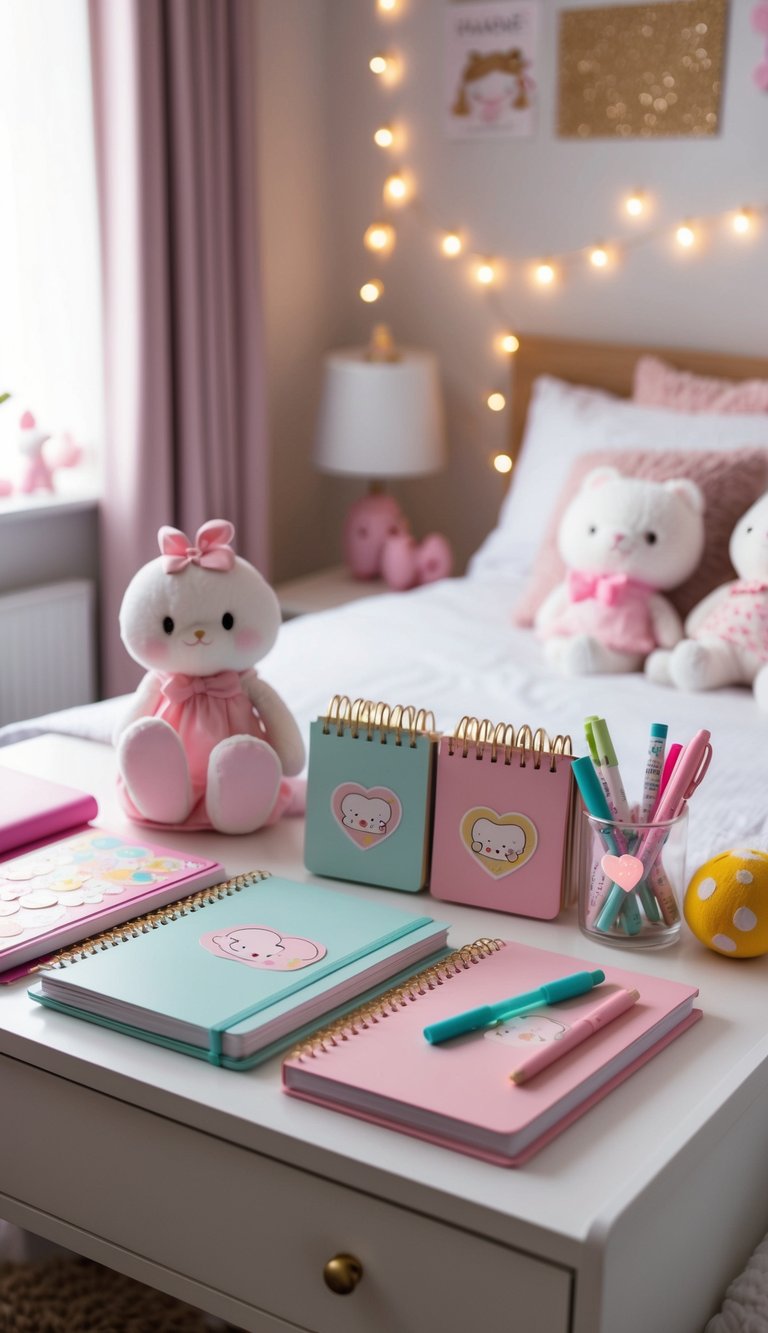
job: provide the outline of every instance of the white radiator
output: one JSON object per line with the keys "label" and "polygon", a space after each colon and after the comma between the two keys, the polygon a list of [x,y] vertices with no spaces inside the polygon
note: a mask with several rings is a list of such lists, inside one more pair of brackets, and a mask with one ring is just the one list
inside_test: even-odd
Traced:
{"label": "white radiator", "polygon": [[96,695],[94,584],[87,580],[73,580],[0,595],[0,725],[93,701]]}

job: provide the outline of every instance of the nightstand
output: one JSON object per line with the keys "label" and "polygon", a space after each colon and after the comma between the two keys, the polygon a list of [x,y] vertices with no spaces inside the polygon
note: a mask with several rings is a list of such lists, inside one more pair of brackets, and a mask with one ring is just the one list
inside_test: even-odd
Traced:
{"label": "nightstand", "polygon": [[284,619],[288,620],[304,614],[334,608],[363,598],[382,594],[389,590],[384,580],[361,580],[353,578],[342,564],[275,586]]}

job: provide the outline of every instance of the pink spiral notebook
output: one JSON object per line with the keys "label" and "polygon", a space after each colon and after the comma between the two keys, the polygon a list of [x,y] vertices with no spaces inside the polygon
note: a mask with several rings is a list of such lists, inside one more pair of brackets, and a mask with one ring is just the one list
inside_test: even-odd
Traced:
{"label": "pink spiral notebook", "polygon": [[99,813],[95,798],[80,791],[0,765],[0,982],[10,982],[25,974],[39,961],[66,946],[198,890],[223,881],[226,872],[218,862],[151,843],[131,832],[119,834],[91,826],[88,821]]}
{"label": "pink spiral notebook", "polygon": [[[284,1090],[293,1095],[501,1165],[521,1164],[702,1016],[693,1006],[696,988],[619,968],[604,967],[606,981],[587,995],[549,1007],[544,1006],[497,1025],[434,1046],[427,1043],[422,1029],[438,1020],[530,990],[546,982],[594,967],[591,963],[512,942],[481,940],[455,953],[305,1041],[283,1064]],[[526,1052],[553,1040],[575,1020],[584,1016],[618,987],[640,991],[640,999],[632,1008],[520,1086],[508,1078]]]}
{"label": "pink spiral notebook", "polygon": [[452,736],[441,738],[437,760],[430,888],[433,897],[535,918],[554,919],[570,898],[578,806],[571,768],[571,738],[558,736],[551,740],[542,730],[499,724],[464,716]]}

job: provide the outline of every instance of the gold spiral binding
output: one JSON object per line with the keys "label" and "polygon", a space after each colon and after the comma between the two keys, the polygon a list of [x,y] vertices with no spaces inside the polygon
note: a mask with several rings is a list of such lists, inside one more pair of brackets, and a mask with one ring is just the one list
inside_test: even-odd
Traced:
{"label": "gold spiral binding", "polygon": [[434,734],[437,728],[433,711],[398,704],[391,706],[381,701],[376,702],[359,698],[352,701],[347,695],[334,695],[325,714],[321,716],[323,734],[328,735],[333,729],[340,738],[346,727],[353,739],[364,739],[371,742],[375,739],[386,745],[390,736],[394,736],[394,745],[401,746],[405,738],[411,748],[415,748],[419,737]]}
{"label": "gold spiral binding", "polygon": [[327,1051],[397,1012],[427,993],[504,947],[505,941],[495,938],[483,937],[455,951],[372,1000],[359,1006],[346,1015],[314,1033],[291,1052],[292,1057],[301,1060],[316,1057],[320,1051]]}
{"label": "gold spiral binding", "polygon": [[35,972],[69,965],[150,931],[240,891],[251,884],[269,879],[270,873],[255,869],[177,900],[156,911],[137,917],[61,950],[51,957],[34,965],[29,971]]}
{"label": "gold spiral binding", "polygon": [[448,755],[460,754],[465,760],[469,755],[470,748],[474,747],[476,759],[483,760],[486,749],[490,749],[490,763],[502,762],[509,767],[514,761],[524,768],[530,764],[534,769],[539,769],[547,756],[549,761],[545,766],[552,772],[557,772],[557,758],[573,756],[572,741],[569,735],[556,735],[553,739],[542,727],[533,731],[527,723],[517,729],[510,723],[500,723],[495,726],[491,721],[466,715],[459,720],[448,740]]}

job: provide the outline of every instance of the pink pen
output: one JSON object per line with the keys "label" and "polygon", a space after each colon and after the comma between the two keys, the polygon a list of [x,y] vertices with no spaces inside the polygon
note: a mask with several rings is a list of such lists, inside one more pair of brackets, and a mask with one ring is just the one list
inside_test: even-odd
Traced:
{"label": "pink pen", "polygon": [[[684,748],[677,761],[671,776],[661,796],[653,818],[657,824],[663,824],[676,818],[684,811],[687,802],[706,774],[712,755],[709,730],[701,729]],[[633,854],[644,863],[646,877],[650,872],[657,856],[667,836],[667,829],[656,827],[645,832]]]}
{"label": "pink pen", "polygon": [[655,819],[657,808],[674,769],[678,758],[684,747],[678,743],[673,743],[670,747],[665,760],[655,804],[652,809],[648,823]]}
{"label": "pink pen", "polygon": [[[655,860],[650,876],[651,887],[658,901],[665,924],[670,925],[675,924],[679,918],[679,910],[672,887],[669,882],[660,855]],[[655,820],[657,808],[674,770],[677,760],[683,749],[681,744],[673,742],[666,757],[655,803],[652,810],[649,822]]]}
{"label": "pink pen", "polygon": [[548,1067],[559,1058],[573,1049],[633,1006],[639,998],[639,991],[621,989],[599,1004],[586,1016],[575,1021],[563,1036],[536,1050],[510,1074],[510,1080],[516,1084],[523,1083]]}

